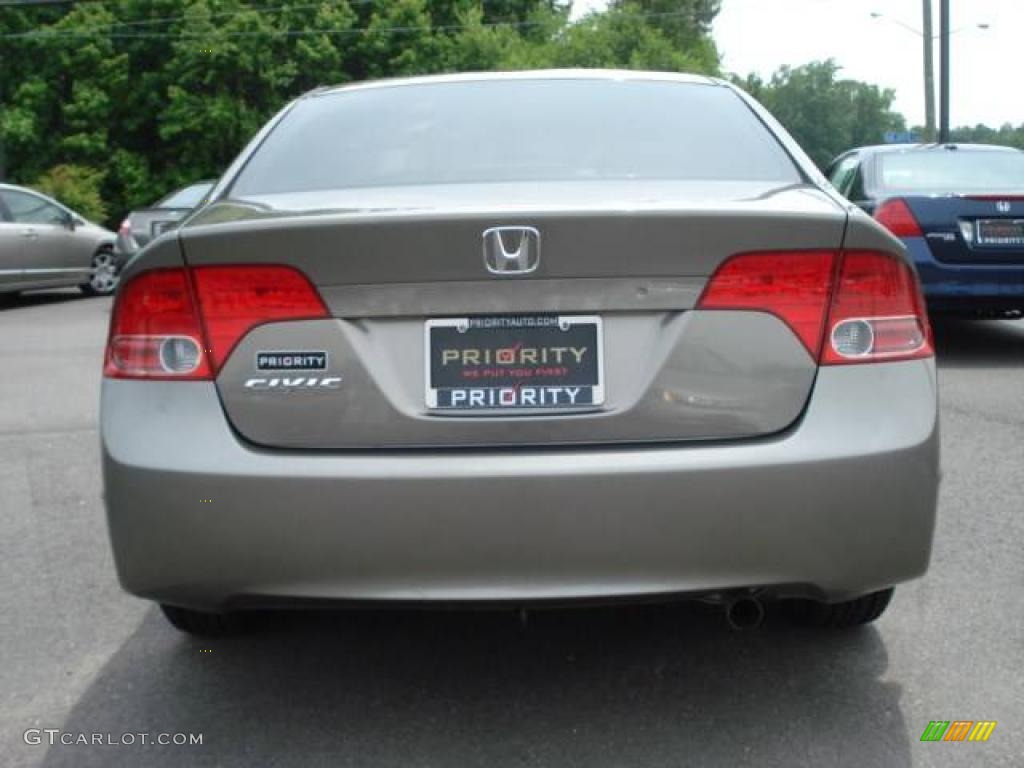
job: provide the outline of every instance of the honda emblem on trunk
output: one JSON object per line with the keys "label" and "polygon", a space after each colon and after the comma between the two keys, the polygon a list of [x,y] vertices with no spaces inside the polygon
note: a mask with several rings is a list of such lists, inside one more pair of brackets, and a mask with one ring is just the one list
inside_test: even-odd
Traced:
{"label": "honda emblem on trunk", "polygon": [[522,226],[491,227],[483,232],[483,252],[485,265],[490,273],[500,275],[519,275],[531,273],[537,269],[540,259],[540,234],[536,228]]}
{"label": "honda emblem on trunk", "polygon": [[1009,213],[1011,209],[1011,204],[1007,201],[998,201],[996,205],[997,210],[1002,213]]}

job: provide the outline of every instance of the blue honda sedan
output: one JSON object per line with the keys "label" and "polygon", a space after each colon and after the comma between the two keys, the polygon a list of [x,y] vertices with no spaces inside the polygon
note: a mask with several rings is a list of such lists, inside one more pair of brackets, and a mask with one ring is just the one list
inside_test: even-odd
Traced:
{"label": "blue honda sedan", "polygon": [[872,214],[906,244],[919,272],[930,311],[934,313],[964,313],[987,317],[1021,317],[1024,313],[1024,152],[1013,148],[982,145],[931,144],[874,146],[853,149],[835,159],[825,174],[843,195]]}

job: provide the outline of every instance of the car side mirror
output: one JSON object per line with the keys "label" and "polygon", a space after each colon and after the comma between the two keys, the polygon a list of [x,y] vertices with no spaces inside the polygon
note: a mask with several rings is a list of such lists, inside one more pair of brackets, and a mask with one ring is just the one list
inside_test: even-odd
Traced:
{"label": "car side mirror", "polygon": [[69,212],[63,212],[62,221],[63,226],[70,231],[74,231],[77,226],[77,221],[75,215]]}

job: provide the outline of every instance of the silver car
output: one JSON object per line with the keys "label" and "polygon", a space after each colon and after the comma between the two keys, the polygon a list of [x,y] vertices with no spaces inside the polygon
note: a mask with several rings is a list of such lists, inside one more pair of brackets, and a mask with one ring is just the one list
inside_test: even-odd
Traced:
{"label": "silver car", "polygon": [[83,217],[56,201],[31,189],[0,183],[0,293],[15,293],[28,290],[79,286],[87,295],[105,295],[114,292],[118,281],[118,273],[113,253],[114,233],[88,221]]}
{"label": "silver car", "polygon": [[213,186],[213,181],[201,181],[176,190],[148,207],[130,212],[124,219],[119,228],[115,245],[115,252],[121,262],[126,262],[139,250],[161,234],[171,230],[195,208],[201,204]]}
{"label": "silver car", "polygon": [[258,134],[213,190],[210,202],[170,237],[158,238],[129,265],[113,311],[102,392],[102,445],[106,503],[116,566],[125,590],[161,603],[173,625],[193,633],[225,630],[246,610],[307,600],[527,604],[578,599],[701,598],[723,605],[734,626],[757,624],[768,601],[782,601],[801,619],[838,627],[870,622],[883,612],[897,583],[922,575],[929,562],[939,477],[936,383],[932,338],[917,279],[900,242],[838,195],[769,113],[727,82],[701,77],[638,72],[559,71],[414,78],[320,89],[288,105]]}

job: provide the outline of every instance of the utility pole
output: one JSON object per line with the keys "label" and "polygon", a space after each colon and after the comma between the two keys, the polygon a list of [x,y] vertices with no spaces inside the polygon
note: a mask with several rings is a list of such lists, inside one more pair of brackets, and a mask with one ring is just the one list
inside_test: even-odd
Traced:
{"label": "utility pole", "polygon": [[950,0],[940,0],[940,37],[941,41],[940,58],[940,113],[939,142],[946,143],[950,140],[950,6]]}
{"label": "utility pole", "polygon": [[925,107],[925,132],[924,141],[929,142],[935,141],[936,135],[934,66],[934,43],[932,5],[932,0],[923,0],[923,24]]}

